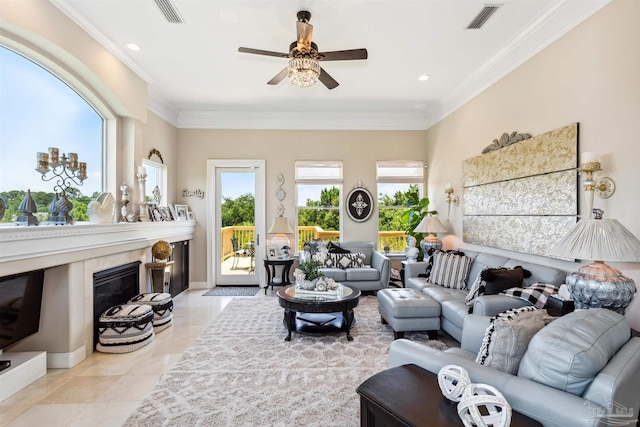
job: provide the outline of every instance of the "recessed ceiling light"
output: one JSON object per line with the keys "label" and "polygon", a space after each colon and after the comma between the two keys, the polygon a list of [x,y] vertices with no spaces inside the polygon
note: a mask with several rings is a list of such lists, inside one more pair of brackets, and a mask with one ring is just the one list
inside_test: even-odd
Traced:
{"label": "recessed ceiling light", "polygon": [[431,77],[428,75],[424,74],[418,77],[419,82],[420,81],[425,81],[429,79]]}
{"label": "recessed ceiling light", "polygon": [[127,43],[126,46],[129,50],[134,51],[140,51],[140,46],[135,43]]}

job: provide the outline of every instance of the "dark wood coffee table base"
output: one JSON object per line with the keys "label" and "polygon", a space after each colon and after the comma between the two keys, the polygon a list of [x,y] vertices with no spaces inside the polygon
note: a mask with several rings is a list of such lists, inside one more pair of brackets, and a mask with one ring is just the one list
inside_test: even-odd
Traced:
{"label": "dark wood coffee table base", "polygon": [[285,309],[283,322],[288,331],[285,341],[291,341],[291,331],[312,332],[346,331],[347,341],[352,341],[351,328],[355,321],[354,308],[358,305],[361,292],[344,284],[339,297],[332,298],[304,297],[295,295],[295,286],[279,289],[277,293],[280,306]]}
{"label": "dark wood coffee table base", "polygon": [[[392,368],[379,373],[369,378],[358,387],[357,392],[361,397],[361,427],[383,426],[387,427],[402,426],[424,427],[429,426],[464,426],[457,413],[457,403],[451,402],[443,396],[437,382],[437,375],[412,364]],[[542,426],[538,422],[519,413],[512,411],[512,417],[511,426]]]}
{"label": "dark wood coffee table base", "polygon": [[335,313],[306,313],[289,311],[285,311],[283,323],[288,330],[288,336],[284,339],[290,342],[291,336],[291,332],[294,331],[301,333],[325,333],[346,331],[347,338],[350,342],[353,338],[350,334],[351,327],[355,325],[355,316],[353,310],[347,310],[346,313],[339,312]]}

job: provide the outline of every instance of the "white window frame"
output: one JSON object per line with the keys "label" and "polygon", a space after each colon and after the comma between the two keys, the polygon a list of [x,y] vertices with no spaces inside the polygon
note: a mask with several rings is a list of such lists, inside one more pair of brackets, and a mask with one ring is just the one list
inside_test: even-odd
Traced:
{"label": "white window frame", "polygon": [[[338,188],[340,193],[338,210],[339,218],[339,239],[342,240],[344,211],[342,202],[343,192],[343,162],[339,160],[322,160],[306,161],[300,160],[295,162],[295,184],[296,188],[295,195],[296,210],[295,219],[295,241],[297,250],[299,239],[298,226],[298,222],[300,202],[298,199],[298,185],[320,185],[333,186]],[[336,172],[326,174],[310,175],[302,173],[304,169],[312,169],[316,167],[318,171],[323,170]]]}
{"label": "white window frame", "polygon": [[[424,197],[424,190],[425,186],[424,179],[424,172],[425,166],[424,162],[415,160],[385,160],[376,162],[376,196],[380,197],[379,184],[400,184],[417,185],[420,198]],[[377,229],[379,235],[380,231],[380,211],[386,209],[405,209],[405,206],[381,207],[378,202]]]}

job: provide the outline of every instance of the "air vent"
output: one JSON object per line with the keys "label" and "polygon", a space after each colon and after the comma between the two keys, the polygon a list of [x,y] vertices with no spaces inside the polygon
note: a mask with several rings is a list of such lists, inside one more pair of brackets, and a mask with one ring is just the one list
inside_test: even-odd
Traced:
{"label": "air vent", "polygon": [[184,22],[177,9],[174,5],[171,0],[155,0],[155,2],[169,23],[184,23]]}
{"label": "air vent", "polygon": [[472,21],[468,26],[467,29],[480,29],[488,20],[503,4],[486,4],[483,8],[479,13]]}

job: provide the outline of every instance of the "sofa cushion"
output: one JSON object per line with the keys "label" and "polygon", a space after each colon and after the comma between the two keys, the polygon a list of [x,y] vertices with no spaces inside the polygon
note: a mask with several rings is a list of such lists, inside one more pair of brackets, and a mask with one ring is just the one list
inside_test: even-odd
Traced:
{"label": "sofa cushion", "polygon": [[361,252],[357,252],[353,253],[349,252],[350,253],[329,253],[325,262],[325,267],[340,268],[344,269],[348,268],[359,267],[364,267],[365,254]]}
{"label": "sofa cushion", "polygon": [[528,379],[580,396],[585,389],[619,349],[630,339],[630,325],[623,315],[607,309],[586,309],[572,312],[551,322],[533,337],[519,367],[518,376]]}
{"label": "sofa cushion", "polygon": [[429,282],[449,288],[460,289],[465,289],[467,285],[467,281],[471,264],[473,260],[472,258],[452,252],[448,253],[440,252],[433,253],[433,266],[429,278]]}
{"label": "sofa cushion", "polygon": [[380,279],[380,273],[377,269],[370,267],[366,266],[364,267],[354,268],[350,268],[344,269],[346,276],[346,281],[362,281],[366,280],[371,281]]}
{"label": "sofa cushion", "polygon": [[437,285],[431,284],[427,284],[422,290],[422,292],[439,302],[451,300],[463,300],[465,295],[466,291],[457,289],[447,288]]}
{"label": "sofa cushion", "polygon": [[344,269],[336,268],[323,268],[319,269],[324,275],[324,276],[329,277],[333,279],[337,282],[342,282],[346,281],[346,272]]}
{"label": "sofa cushion", "polygon": [[520,362],[526,351],[529,343],[533,336],[545,326],[542,312],[534,307],[529,306],[516,309],[511,309],[492,317],[486,330],[480,350],[476,358],[476,363],[495,368],[513,375],[517,373]]}
{"label": "sofa cushion", "polygon": [[452,299],[445,301],[441,302],[442,316],[455,325],[461,329],[462,329],[464,323],[464,319],[468,314],[468,310],[463,300],[457,299]]}
{"label": "sofa cushion", "polygon": [[520,266],[517,266],[513,268],[489,268],[482,271],[481,277],[485,284],[483,293],[481,288],[477,295],[490,295],[497,294],[507,289],[515,287],[522,287],[524,282],[524,278],[531,275],[529,271]]}

